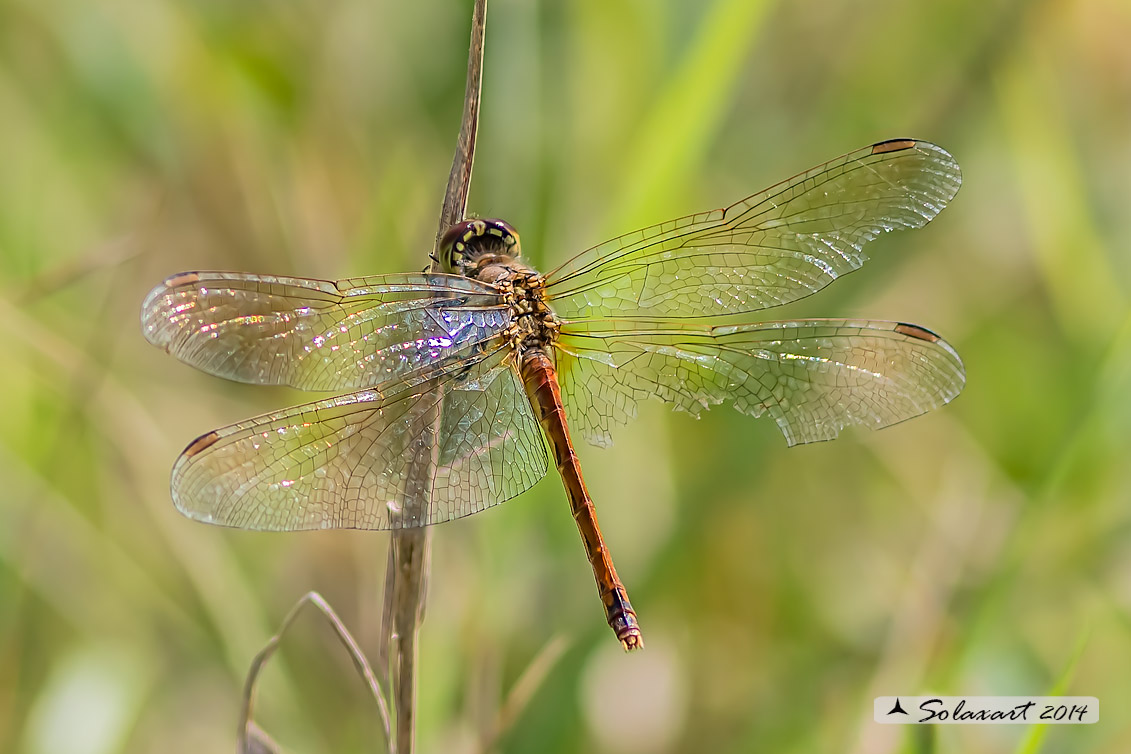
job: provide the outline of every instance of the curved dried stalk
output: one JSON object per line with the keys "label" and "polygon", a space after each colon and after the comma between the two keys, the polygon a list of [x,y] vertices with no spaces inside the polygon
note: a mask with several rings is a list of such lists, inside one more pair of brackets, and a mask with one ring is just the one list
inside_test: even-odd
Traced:
{"label": "curved dried stalk", "polygon": [[253,660],[244,686],[238,747],[239,754],[254,754],[278,752],[279,748],[269,736],[252,721],[251,716],[254,697],[259,674],[281,644],[283,638],[304,606],[311,605],[319,610],[333,627],[340,641],[347,650],[356,669],[363,678],[376,702],[383,729],[387,749],[391,751],[391,739],[390,716],[385,696],[372,669],[359,646],[330,605],[316,592],[308,592],[295,604],[284,619],[278,631]]}

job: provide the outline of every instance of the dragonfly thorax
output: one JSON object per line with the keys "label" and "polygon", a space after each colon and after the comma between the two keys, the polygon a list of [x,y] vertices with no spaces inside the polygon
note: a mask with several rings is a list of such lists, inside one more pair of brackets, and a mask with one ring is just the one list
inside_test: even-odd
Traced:
{"label": "dragonfly thorax", "polygon": [[531,348],[546,349],[556,338],[561,325],[546,302],[544,279],[538,272],[520,260],[521,248],[518,233],[508,222],[496,219],[474,219],[462,221],[451,227],[442,238],[439,250],[439,260],[445,271],[470,277],[498,287],[506,296],[511,308],[512,325],[509,333],[517,353],[521,354]]}
{"label": "dragonfly thorax", "polygon": [[547,303],[545,293],[545,281],[541,274],[517,261],[514,267],[493,264],[483,270],[486,275],[492,275],[495,270],[506,270],[493,282],[506,292],[512,314],[511,338],[515,348],[520,356],[530,349],[535,348],[546,351],[557,338],[561,323]]}

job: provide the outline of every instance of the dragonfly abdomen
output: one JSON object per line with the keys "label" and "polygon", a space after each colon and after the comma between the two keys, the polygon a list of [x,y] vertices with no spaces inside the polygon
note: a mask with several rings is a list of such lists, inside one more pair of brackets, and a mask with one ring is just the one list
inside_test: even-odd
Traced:
{"label": "dragonfly abdomen", "polygon": [[535,347],[525,351],[521,358],[520,373],[534,412],[551,444],[554,459],[570,502],[572,513],[582,538],[606,612],[608,622],[626,650],[642,648],[643,643],[637,619],[624,587],[617,574],[597,521],[594,505],[583,479],[579,460],[570,437],[555,367],[549,356],[541,348]]}

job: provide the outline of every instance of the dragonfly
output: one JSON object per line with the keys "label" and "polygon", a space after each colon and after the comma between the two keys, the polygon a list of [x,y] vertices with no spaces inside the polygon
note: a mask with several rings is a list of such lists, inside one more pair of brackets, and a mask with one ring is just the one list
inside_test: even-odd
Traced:
{"label": "dragonfly", "polygon": [[934,332],[910,323],[858,319],[753,320],[748,315],[811,295],[865,263],[864,245],[887,231],[924,227],[952,200],[961,185],[960,167],[946,150],[927,142],[898,138],[860,148],[728,206],[644,228],[590,248],[544,275],[522,260],[519,233],[502,219],[466,219],[449,228],[438,245],[435,272],[383,275],[331,281],[233,272],[185,272],[169,277],[145,297],[140,318],[145,338],[194,368],[238,382],[340,393],[208,432],[189,443],[172,467],[171,494],[177,508],[190,519],[241,529],[283,531],[337,528],[383,530],[432,525],[477,513],[525,492],[548,473],[547,442],[587,553],[609,625],[626,651],[644,646],[639,622],[605,543],[572,437],[608,447],[613,429],[630,421],[648,397],[694,415],[724,402],[750,417],[770,416],[790,446],[833,439],[847,427],[883,428],[949,403],[965,385],[964,365],[954,349]]}

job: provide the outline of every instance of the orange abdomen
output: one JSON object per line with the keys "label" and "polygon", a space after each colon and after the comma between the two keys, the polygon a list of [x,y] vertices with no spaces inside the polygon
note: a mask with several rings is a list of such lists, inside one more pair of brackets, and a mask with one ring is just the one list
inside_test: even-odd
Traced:
{"label": "orange abdomen", "polygon": [[548,439],[588,556],[607,615],[607,620],[626,650],[641,648],[643,644],[637,620],[624,587],[617,575],[597,522],[594,505],[583,480],[580,463],[570,439],[564,406],[554,364],[541,348],[530,348],[521,356],[520,373],[533,409]]}

